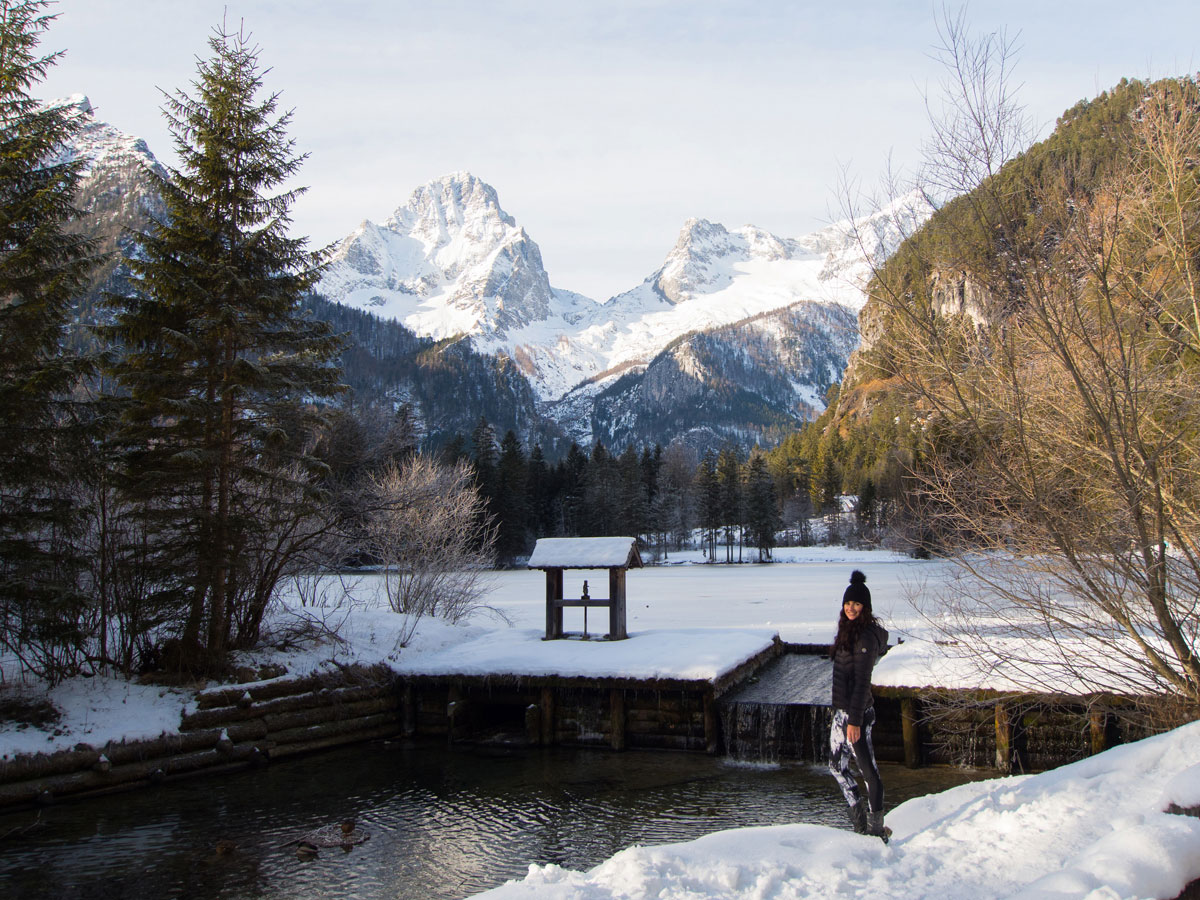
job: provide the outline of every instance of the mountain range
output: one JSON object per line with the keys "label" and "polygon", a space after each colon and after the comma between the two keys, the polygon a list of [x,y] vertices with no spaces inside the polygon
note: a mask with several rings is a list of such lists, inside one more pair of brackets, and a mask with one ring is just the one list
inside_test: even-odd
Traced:
{"label": "mountain range", "polygon": [[734,230],[703,219],[688,219],[662,265],[638,285],[602,302],[550,284],[538,245],[501,206],[495,188],[464,171],[424,184],[382,226],[366,220],[339,244],[319,290],[331,300],[404,324],[416,333],[438,339],[468,340],[478,352],[507,356],[530,381],[549,415],[576,441],[616,443],[678,437],[699,428],[700,441],[732,439],[740,443],[763,439],[771,429],[793,427],[821,412],[828,387],[839,380],[858,337],[853,317],[864,302],[863,286],[870,273],[932,210],[915,194],[855,225],[840,223],[797,239],[782,238],[750,225]]}
{"label": "mountain range", "polygon": [[[469,432],[482,414],[499,429],[513,428],[525,441],[555,444],[565,436],[586,445],[598,440],[612,446],[684,439],[700,447],[731,440],[742,445],[771,441],[821,412],[828,387],[839,381],[858,339],[856,313],[863,303],[866,277],[933,210],[913,196],[869,219],[835,225],[796,239],[778,237],[751,225],[732,230],[703,219],[688,219],[660,267],[638,285],[602,302],[550,284],[538,245],[500,204],[495,188],[462,171],[421,185],[381,226],[366,220],[338,245],[312,304],[316,314],[350,330],[352,345],[342,363],[360,401],[412,404],[431,438]],[[163,212],[149,173],[164,171],[145,143],[97,120],[86,96],[55,102],[70,105],[84,125],[72,151],[87,160],[79,201],[86,221],[105,249],[124,250],[129,233]],[[125,275],[115,254],[98,275],[94,290],[120,290]],[[80,312],[86,321],[91,304],[85,297]]]}

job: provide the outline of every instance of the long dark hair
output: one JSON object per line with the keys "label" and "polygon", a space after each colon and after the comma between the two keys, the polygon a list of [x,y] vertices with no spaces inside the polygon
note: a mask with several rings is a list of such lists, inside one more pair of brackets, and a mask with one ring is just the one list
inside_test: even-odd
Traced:
{"label": "long dark hair", "polygon": [[830,653],[831,658],[842,648],[852,653],[865,629],[875,624],[876,618],[865,608],[856,620],[848,619],[843,612],[839,615],[837,635]]}
{"label": "long dark hair", "polygon": [[866,576],[856,569],[850,579],[851,586],[844,597],[838,620],[838,628],[834,643],[830,650],[830,657],[835,656],[840,650],[853,651],[865,629],[874,625],[877,621],[873,614],[869,593],[866,594],[866,601],[859,616],[853,621],[845,615],[845,602],[849,599],[859,599],[852,596],[852,592],[865,589]]}

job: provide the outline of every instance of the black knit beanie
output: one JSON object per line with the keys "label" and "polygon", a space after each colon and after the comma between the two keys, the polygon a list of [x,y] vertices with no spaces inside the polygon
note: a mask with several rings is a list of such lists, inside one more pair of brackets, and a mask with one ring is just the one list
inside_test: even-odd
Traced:
{"label": "black knit beanie", "polygon": [[871,613],[871,594],[866,585],[866,575],[858,570],[854,570],[850,577],[850,582],[843,595],[842,603],[851,602],[857,602],[862,604],[865,612]]}

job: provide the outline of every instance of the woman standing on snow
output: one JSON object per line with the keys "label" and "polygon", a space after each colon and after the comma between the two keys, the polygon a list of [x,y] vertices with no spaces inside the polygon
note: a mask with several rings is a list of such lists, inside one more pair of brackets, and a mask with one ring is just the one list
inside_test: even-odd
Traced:
{"label": "woman standing on snow", "polygon": [[[866,575],[855,569],[844,592],[836,639],[830,654],[833,660],[833,684],[832,693],[833,721],[830,740],[830,769],[850,806],[850,816],[855,833],[878,836],[887,842],[890,832],[883,824],[883,786],[876,764],[871,737],[875,716],[871,691],[871,675],[877,659],[887,652],[888,633],[873,616],[870,592],[865,583]],[[852,759],[856,764],[866,788],[868,806],[864,804],[857,780],[851,770]]]}

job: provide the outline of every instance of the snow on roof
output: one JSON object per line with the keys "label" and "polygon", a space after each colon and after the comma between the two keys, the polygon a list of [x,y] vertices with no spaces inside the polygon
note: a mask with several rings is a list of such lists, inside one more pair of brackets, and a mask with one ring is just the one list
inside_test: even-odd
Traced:
{"label": "snow on roof", "polygon": [[528,563],[528,568],[579,568],[642,567],[642,562],[636,546],[636,539],[631,537],[594,537],[590,538],[544,538],[538,540]]}

